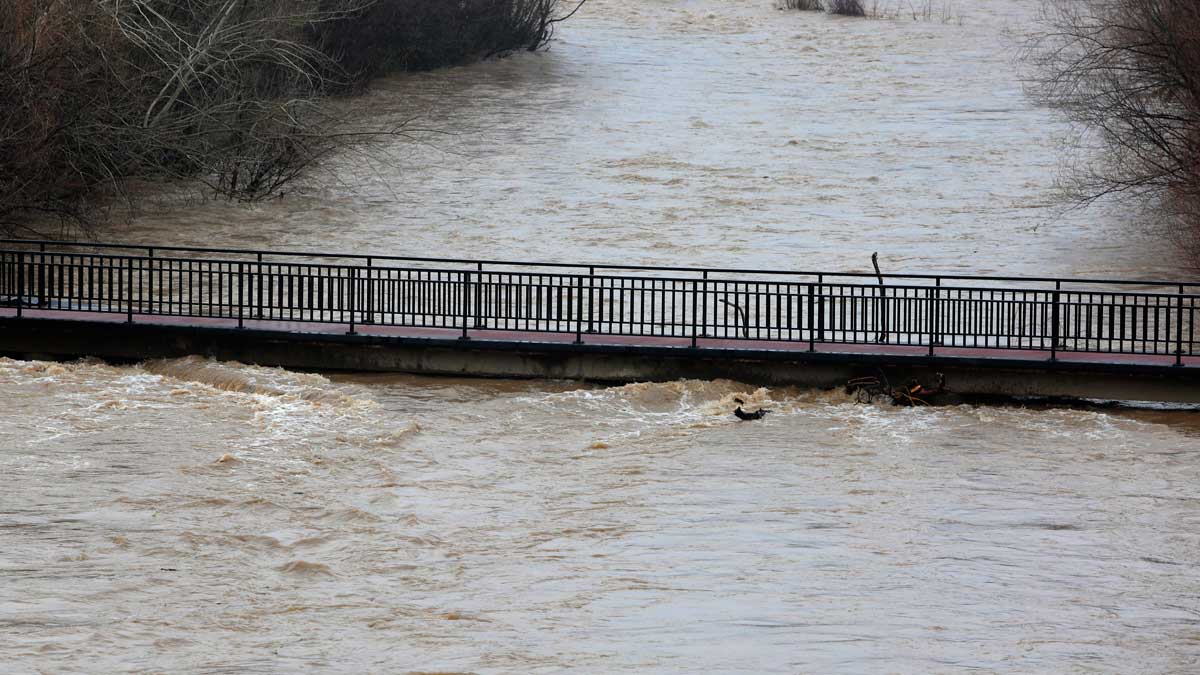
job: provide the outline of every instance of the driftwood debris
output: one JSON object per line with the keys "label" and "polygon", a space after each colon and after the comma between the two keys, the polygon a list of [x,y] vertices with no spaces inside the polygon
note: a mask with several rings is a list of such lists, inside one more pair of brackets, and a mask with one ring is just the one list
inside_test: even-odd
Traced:
{"label": "driftwood debris", "polygon": [[890,401],[893,405],[909,407],[928,406],[937,401],[937,397],[949,391],[942,373],[936,373],[936,385],[927,388],[916,378],[909,378],[902,387],[892,388],[885,375],[881,372],[879,377],[872,376],[855,378],[848,381],[845,387],[846,394],[853,396],[858,403],[870,403],[880,400]]}
{"label": "driftwood debris", "polygon": [[742,407],[746,402],[740,398],[735,398],[734,400],[739,406],[734,410],[734,414],[739,420],[746,421],[760,420],[768,413],[773,412],[769,409],[761,408],[752,412],[744,411]]}

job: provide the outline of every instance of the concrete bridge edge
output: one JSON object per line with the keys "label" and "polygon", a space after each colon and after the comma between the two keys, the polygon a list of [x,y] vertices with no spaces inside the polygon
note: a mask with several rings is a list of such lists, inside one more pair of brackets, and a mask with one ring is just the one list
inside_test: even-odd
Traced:
{"label": "concrete bridge edge", "polygon": [[951,391],[968,396],[1036,397],[1200,403],[1200,369],[1128,364],[1101,364],[968,358],[627,346],[335,335],[145,324],[104,323],[25,318],[0,320],[0,355],[49,360],[70,360],[89,356],[117,362],[199,355],[230,361],[314,371],[395,372],[462,377],[567,379],[611,383],[684,379],[729,379],[755,385],[831,388],[840,386],[853,377],[883,373],[895,383],[913,376],[930,383],[937,372],[944,373]]}

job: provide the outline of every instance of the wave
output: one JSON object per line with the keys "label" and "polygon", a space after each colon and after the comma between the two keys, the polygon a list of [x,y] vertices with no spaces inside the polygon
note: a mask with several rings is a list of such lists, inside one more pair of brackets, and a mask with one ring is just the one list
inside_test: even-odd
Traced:
{"label": "wave", "polygon": [[323,376],[310,373],[300,373],[277,368],[255,366],[233,361],[223,361],[197,356],[190,356],[182,358],[149,360],[140,364],[139,368],[145,372],[183,382],[196,383],[224,391],[272,396],[293,396],[307,401],[330,402],[342,402],[349,397]]}
{"label": "wave", "polygon": [[[758,387],[730,380],[698,380],[686,379],[664,382],[644,382],[598,389],[583,389],[524,398],[522,402],[527,409],[539,410],[547,419],[578,418],[592,426],[616,432],[618,436],[631,434],[638,435],[649,428],[688,429],[712,427],[738,422],[731,413],[739,404],[734,399],[741,399],[746,410],[768,408],[778,415],[791,413],[821,398],[836,395],[817,392],[803,392],[791,387],[774,388]],[[593,449],[606,448],[608,438],[599,438],[593,445]]]}
{"label": "wave", "polygon": [[277,570],[286,574],[301,576],[315,577],[326,576],[334,576],[332,570],[325,564],[301,560],[294,560],[278,567]]}

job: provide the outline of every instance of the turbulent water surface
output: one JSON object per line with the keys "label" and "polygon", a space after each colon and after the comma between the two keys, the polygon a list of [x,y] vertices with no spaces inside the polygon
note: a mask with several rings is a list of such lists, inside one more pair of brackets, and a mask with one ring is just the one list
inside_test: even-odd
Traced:
{"label": "turbulent water surface", "polygon": [[[757,388],[733,381],[687,381],[602,388],[566,382],[492,382],[408,377],[305,374],[192,358],[129,365],[0,361],[0,473],[0,672],[805,673],[1191,673],[1200,669],[1200,418],[1186,410],[1010,406],[905,409],[858,404],[840,393]],[[1035,1],[987,0],[950,6],[948,21],[853,20],[774,10],[767,0],[591,0],[547,52],[385,82],[357,105],[364,120],[397,120],[421,112],[419,142],[396,143],[393,167],[345,158],[341,183],[313,186],[263,206],[164,203],[137,216],[112,236],[134,241],[544,259],[861,269],[874,249],[891,270],[1178,276],[1179,263],[1161,243],[1129,226],[1137,213],[1116,203],[1073,212],[1053,189],[1062,121],[1023,97],[1014,56],[1037,11]],[[735,395],[775,411],[760,423],[739,423],[729,414]]]}

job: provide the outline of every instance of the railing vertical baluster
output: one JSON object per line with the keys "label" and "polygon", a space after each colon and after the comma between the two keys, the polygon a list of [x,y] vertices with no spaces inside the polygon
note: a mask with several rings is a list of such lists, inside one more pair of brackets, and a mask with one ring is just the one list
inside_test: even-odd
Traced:
{"label": "railing vertical baluster", "polygon": [[356,286],[357,275],[355,266],[348,267],[347,281],[348,287],[346,293],[347,306],[349,313],[349,327],[348,334],[352,335],[356,333],[355,320]]}
{"label": "railing vertical baluster", "polygon": [[691,283],[691,339],[690,346],[695,349],[698,345],[698,341],[699,323],[697,315],[699,304],[700,281],[693,279]]}
{"label": "railing vertical baluster", "polygon": [[1195,334],[1196,314],[1196,297],[1193,290],[1193,295],[1189,296],[1188,307],[1188,318],[1187,323],[1188,329],[1186,354],[1192,357],[1195,353],[1196,338]]}
{"label": "railing vertical baluster", "polygon": [[594,267],[589,267],[588,292],[588,333],[594,333],[594,309],[595,305],[594,284],[594,279],[595,271]]}
{"label": "railing vertical baluster", "polygon": [[18,251],[17,256],[17,297],[16,302],[17,318],[22,318],[25,294],[25,290],[24,251]]}
{"label": "railing vertical baluster", "polygon": [[809,352],[815,352],[816,327],[815,312],[816,301],[814,284],[811,283],[807,285],[807,307],[805,327],[809,337]]}
{"label": "railing vertical baluster", "polygon": [[195,316],[195,311],[196,295],[195,288],[196,284],[195,277],[195,260],[188,260],[184,265],[186,272],[186,316],[191,317]]}
{"label": "railing vertical baluster", "polygon": [[1184,313],[1183,309],[1184,299],[1184,285],[1178,286],[1177,307],[1176,334],[1175,366],[1183,366],[1182,362],[1183,350],[1182,345],[1183,339],[1183,319]]}
{"label": "railing vertical baluster", "polygon": [[36,280],[37,284],[36,294],[38,306],[43,307],[46,305],[46,285],[45,268],[46,246],[45,242],[39,245],[39,260],[37,266]]}
{"label": "railing vertical baluster", "polygon": [[[790,320],[786,325],[784,322],[783,311],[785,300],[790,310],[790,296],[785,296],[784,293],[790,287],[780,283],[773,284],[774,292],[768,297],[774,299],[775,305],[775,331],[774,338],[772,338],[771,328],[768,326],[767,339],[775,339],[781,341],[785,340],[784,335],[784,325],[790,327]],[[772,285],[768,285],[769,291]]]}
{"label": "railing vertical baluster", "polygon": [[818,334],[818,342],[825,343],[825,317],[824,300],[823,275],[818,275],[817,294],[817,312]]}
{"label": "railing vertical baluster", "polygon": [[146,276],[147,274],[147,296],[144,303],[143,312],[151,315],[154,313],[154,247],[148,248],[147,265]]}
{"label": "railing vertical baluster", "polygon": [[363,322],[369,324],[374,323],[374,310],[375,306],[374,299],[373,266],[373,258],[368,256],[366,267],[366,313]]}
{"label": "railing vertical baluster", "polygon": [[263,255],[260,251],[256,257],[256,298],[255,296],[257,310],[255,318],[259,319],[263,319]]}
{"label": "railing vertical baluster", "polygon": [[238,329],[244,328],[245,285],[245,278],[244,261],[238,261]]}
{"label": "railing vertical baluster", "polygon": [[462,330],[460,339],[465,340],[469,340],[468,329],[472,312],[470,311],[471,283],[471,271],[463,271],[463,283],[460,294],[461,302],[462,306],[460,310],[462,321]]}
{"label": "railing vertical baluster", "polygon": [[127,271],[126,278],[126,288],[124,293],[126,301],[126,323],[133,323],[133,274],[134,258],[131,256],[126,259],[126,267]]}
{"label": "railing vertical baluster", "polygon": [[477,329],[484,329],[483,308],[483,262],[477,262],[473,297],[474,312],[473,313],[473,327]]}
{"label": "railing vertical baluster", "polygon": [[1051,350],[1050,361],[1056,361],[1057,353],[1059,338],[1060,300],[1061,282],[1056,280],[1055,285],[1055,290],[1052,295],[1053,301],[1052,307],[1051,346]]}
{"label": "railing vertical baluster", "polygon": [[928,301],[927,310],[928,314],[927,318],[928,338],[928,354],[930,357],[934,356],[936,333],[936,295],[937,291],[936,287],[929,287],[927,290]]}
{"label": "railing vertical baluster", "polygon": [[583,335],[583,280],[582,276],[575,277],[576,284],[576,291],[574,294],[574,310],[573,314],[575,318],[576,332],[575,344],[583,344],[582,333]]}

